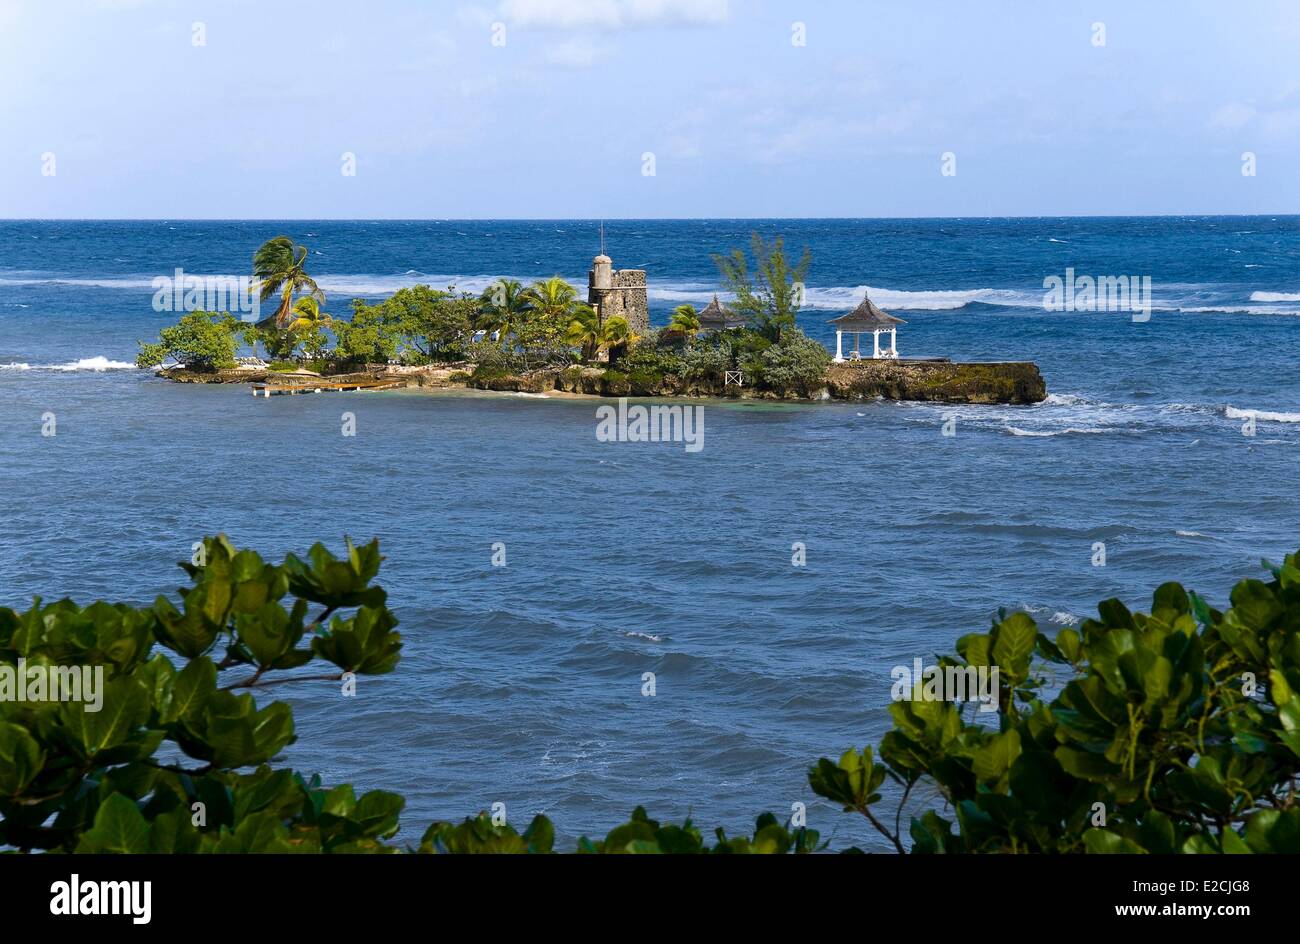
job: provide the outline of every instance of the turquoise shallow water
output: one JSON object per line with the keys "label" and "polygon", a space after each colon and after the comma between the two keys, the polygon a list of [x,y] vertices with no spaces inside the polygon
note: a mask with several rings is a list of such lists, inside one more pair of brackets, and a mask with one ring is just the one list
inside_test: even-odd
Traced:
{"label": "turquoise shallow water", "polygon": [[[605,239],[617,266],[647,268],[655,322],[680,300],[706,301],[716,284],[707,253],[742,243],[752,225],[813,248],[805,328],[830,342],[824,322],[852,306],[863,290],[909,323],[898,332],[902,353],[1037,360],[1053,396],[1036,407],[957,407],[957,436],[939,435],[946,407],[916,404],[705,405],[705,447],[597,442],[592,401],[390,393],[252,399],[245,388],[174,386],[123,366],[159,326],[149,280],[172,270],[241,274],[258,243],[282,231],[307,242],[334,311],[351,298],[425,280],[477,287],[495,275],[583,277],[597,240],[592,222],[0,222],[0,603],[22,606],[33,594],[146,600],[177,585],[192,540],[218,529],[269,554],[378,535],[387,557],[382,574],[407,642],[401,667],[344,703],[331,691],[279,689],[295,706],[301,739],[286,755],[300,769],[408,795],[407,831],[506,801],[513,820],[547,811],[565,836],[606,829],[641,801],[657,815],[743,828],[754,813],[809,801],[813,824],[843,841],[871,841],[853,820],[812,801],[803,774],[815,757],[880,738],[893,666],[946,649],[1002,606],[1026,608],[1047,627],[1063,626],[1111,594],[1143,607],[1159,582],[1177,577],[1220,604],[1234,581],[1299,545],[1300,378],[1296,366],[1300,223],[1295,218],[1150,220],[607,222]],[[1151,274],[1156,301],[1150,322],[1135,325],[1125,313],[1045,313],[1041,280],[1070,266],[1089,274]],[[338,435],[342,410],[357,414],[357,437]],[[493,542],[506,543],[508,567],[490,567]],[[792,543],[807,544],[808,566],[790,566]],[[58,436],[40,436],[42,413],[56,413]],[[641,697],[643,672],[657,673],[657,696]],[[1096,541],[1107,544],[1107,567],[1090,565]],[[1259,411],[1255,437],[1240,431],[1247,411]]]}

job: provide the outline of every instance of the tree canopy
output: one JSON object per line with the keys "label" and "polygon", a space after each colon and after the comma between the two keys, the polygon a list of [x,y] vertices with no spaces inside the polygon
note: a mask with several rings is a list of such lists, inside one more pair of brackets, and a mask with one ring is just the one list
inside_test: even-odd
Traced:
{"label": "tree canopy", "polygon": [[[151,605],[35,601],[27,611],[0,610],[0,713],[0,846],[23,851],[139,853],[288,852],[548,853],[555,851],[555,827],[542,815],[522,829],[488,814],[430,825],[418,841],[394,844],[404,799],[386,790],[357,793],[275,765],[275,757],[299,735],[288,703],[256,700],[263,688],[283,682],[322,687],[339,698],[361,677],[394,671],[404,644],[385,591],[375,583],[382,560],[376,541],[335,556],[321,544],[275,565],[219,536],[197,544],[177,600],[160,595]],[[890,706],[893,726],[878,746],[819,760],[809,771],[809,790],[864,818],[898,852],[1215,852],[1300,852],[1300,807],[1294,787],[1300,761],[1300,556],[1293,553],[1264,580],[1242,580],[1221,612],[1173,582],[1156,589],[1150,613],[1133,613],[1116,599],[1100,603],[1099,616],[1047,638],[1026,613],[1001,614],[988,632],[965,635],[936,664],[953,668],[998,668],[992,716],[961,700],[941,673],[938,698],[925,698],[920,686]],[[711,841],[690,821],[664,825],[639,808],[602,838],[578,840],[578,853],[809,853],[826,847],[797,811],[785,819],[762,813],[748,836],[714,830]],[[102,670],[99,711],[78,702],[11,697],[16,668]],[[919,809],[912,799],[922,786],[944,809]],[[893,818],[881,811],[886,791],[898,802]]]}

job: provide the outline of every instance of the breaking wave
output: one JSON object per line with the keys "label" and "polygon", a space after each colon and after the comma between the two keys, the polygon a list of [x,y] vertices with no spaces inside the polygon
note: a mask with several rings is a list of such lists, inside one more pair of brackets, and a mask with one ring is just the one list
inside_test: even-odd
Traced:
{"label": "breaking wave", "polygon": [[1069,427],[1059,430],[1029,430],[1009,425],[1004,428],[1014,436],[1031,437],[1053,437],[1061,435],[1080,434],[1098,434],[1109,433],[1119,431],[1113,428],[1089,427]]}
{"label": "breaking wave", "polygon": [[98,356],[61,364],[33,365],[22,362],[14,362],[7,364],[0,364],[0,370],[43,371],[74,372],[81,371],[101,372],[109,370],[137,369],[134,363],[111,360],[102,356]]}
{"label": "breaking wave", "polygon": [[1228,419],[1240,419],[1253,417],[1257,420],[1286,423],[1300,423],[1300,413],[1290,412],[1276,412],[1257,410],[1245,410],[1236,408],[1229,405],[1225,407],[1224,414]]}
{"label": "breaking wave", "polygon": [[[846,311],[857,305],[865,294],[886,311],[953,311],[982,306],[1044,310],[1045,291],[1036,285],[1026,288],[964,288],[911,290],[874,285],[807,286],[803,306],[813,310]],[[1173,313],[1300,315],[1300,292],[1257,290],[1234,284],[1155,283],[1151,311]],[[453,287],[478,295],[503,275],[435,273],[412,267],[399,274],[319,274],[316,282],[328,293],[362,296],[382,296],[420,283],[439,288]],[[170,276],[172,271],[111,277],[70,276],[54,273],[9,270],[0,277],[0,286],[60,285],[90,288],[153,291],[153,280],[159,275]],[[656,278],[652,271],[649,276],[648,295],[652,302],[706,306],[716,292],[725,301],[729,296],[713,282]],[[529,274],[503,274],[526,285],[540,277],[557,273],[585,293],[587,272],[543,273],[535,271]],[[1065,312],[1050,312],[1058,316],[1070,316]]]}

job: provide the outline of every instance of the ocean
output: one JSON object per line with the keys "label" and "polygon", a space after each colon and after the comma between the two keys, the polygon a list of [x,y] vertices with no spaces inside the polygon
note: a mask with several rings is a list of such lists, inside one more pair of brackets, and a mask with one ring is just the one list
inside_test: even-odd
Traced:
{"label": "ocean", "polygon": [[[246,387],[172,385],[132,366],[137,345],[175,317],[152,310],[152,279],[173,273],[247,275],[253,250],[279,233],[305,244],[331,313],[418,282],[478,290],[502,274],[526,280],[560,274],[581,287],[600,242],[598,221],[7,221],[0,233],[0,604],[25,608],[33,596],[147,602],[181,584],[192,541],[219,530],[268,556],[378,536],[387,559],[380,574],[406,642],[394,674],[359,680],[358,698],[342,700],[333,686],[282,686],[260,696],[291,701],[300,737],[283,759],[301,771],[407,796],[402,838],[415,840],[433,818],[460,818],[501,802],[520,827],[538,811],[552,817],[563,840],[607,831],[641,803],[656,817],[744,831],[766,809],[785,819],[795,802],[835,845],[878,846],[867,825],[814,798],[805,781],[810,763],[878,740],[887,728],[891,667],[949,651],[959,635],[985,629],[1000,607],[1026,609],[1049,635],[1087,615],[1107,596],[1144,609],[1158,584],[1176,578],[1222,607],[1233,584],[1300,545],[1300,368],[1300,217],[604,221],[605,245],[616,267],[646,269],[654,324],[685,300],[702,307],[719,285],[710,254],[746,244],[751,230],[813,252],[801,326],[833,348],[827,321],[854,306],[864,293],[899,318],[902,355],[1038,362],[1050,391],[1046,403],[1015,407],[895,403],[705,403],[705,445],[598,442],[594,402],[530,396],[393,392],[253,399]],[[1136,322],[1127,311],[1044,311],[1045,277],[1075,275],[1151,277],[1151,318]],[[339,435],[343,410],[356,414],[357,436]],[[507,567],[490,566],[496,543],[505,544]],[[41,436],[45,413],[55,414],[57,436]],[[644,673],[655,673],[655,696],[642,695]],[[792,566],[795,545],[804,545],[807,566]]]}

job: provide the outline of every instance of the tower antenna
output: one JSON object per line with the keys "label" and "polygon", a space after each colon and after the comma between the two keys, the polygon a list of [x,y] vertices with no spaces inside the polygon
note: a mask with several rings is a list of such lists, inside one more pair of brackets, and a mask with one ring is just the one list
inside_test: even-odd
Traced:
{"label": "tower antenna", "polygon": [[600,254],[605,255],[605,245],[604,230],[603,219],[600,224]]}

